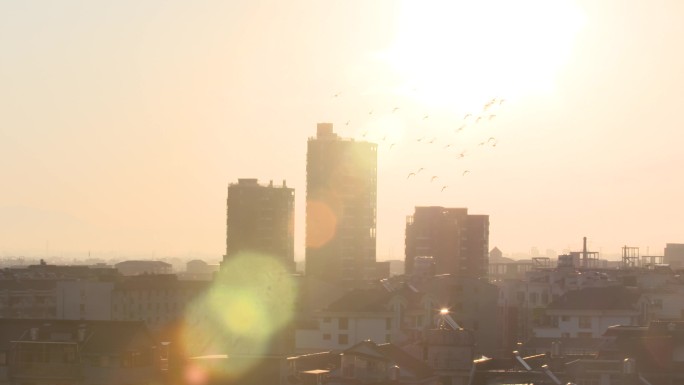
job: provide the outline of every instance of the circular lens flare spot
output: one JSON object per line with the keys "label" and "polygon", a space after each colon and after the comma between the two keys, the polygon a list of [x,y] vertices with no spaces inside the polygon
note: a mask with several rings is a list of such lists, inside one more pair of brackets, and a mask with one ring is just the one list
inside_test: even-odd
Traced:
{"label": "circular lens flare spot", "polygon": [[312,248],[318,248],[323,246],[329,242],[335,235],[337,226],[337,217],[327,204],[317,201],[309,201],[307,204],[307,218],[309,222],[307,230],[306,246]]}

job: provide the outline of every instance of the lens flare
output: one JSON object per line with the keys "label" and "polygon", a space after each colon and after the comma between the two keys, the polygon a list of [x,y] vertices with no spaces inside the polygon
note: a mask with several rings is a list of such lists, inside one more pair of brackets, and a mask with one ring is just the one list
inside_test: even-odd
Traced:
{"label": "lens flare", "polygon": [[310,227],[307,231],[306,247],[318,248],[328,243],[335,236],[337,225],[337,217],[329,206],[322,202],[316,201],[307,202],[307,220]]}
{"label": "lens flare", "polygon": [[281,345],[286,337],[283,332],[292,319],[297,295],[295,283],[289,271],[275,258],[257,253],[242,253],[227,260],[209,290],[189,306],[186,315],[186,324],[182,332],[183,349],[185,356],[190,357],[213,355],[227,355],[227,360],[222,360],[220,366],[214,361],[211,366],[203,365],[204,360],[194,361],[186,369],[185,374],[188,383],[200,385],[205,378],[238,378],[260,364],[267,355],[275,353],[271,348]]}

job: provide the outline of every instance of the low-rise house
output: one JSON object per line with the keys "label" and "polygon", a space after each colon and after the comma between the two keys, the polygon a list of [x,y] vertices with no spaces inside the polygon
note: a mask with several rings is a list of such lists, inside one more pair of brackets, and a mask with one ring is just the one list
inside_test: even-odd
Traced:
{"label": "low-rise house", "polygon": [[[581,346],[574,346],[578,353],[587,353],[589,349],[596,349],[598,341],[609,327],[615,325],[628,325],[635,326],[645,324],[648,311],[648,301],[638,289],[618,286],[588,288],[568,292],[554,301],[546,308],[542,322],[533,328],[534,337],[525,344],[530,354],[535,351],[542,353],[549,351],[552,341],[561,340],[566,347],[577,345],[576,341],[581,340],[586,341],[586,350]],[[568,343],[567,339],[576,339]]]}
{"label": "low-rise house", "polygon": [[391,343],[379,344],[369,341],[362,341],[339,353],[320,353],[288,358],[289,368],[288,381],[292,384],[338,385],[347,384],[382,384],[405,385],[411,384],[436,385],[441,383],[431,367]]}
{"label": "low-rise house", "polygon": [[0,383],[11,384],[81,384],[85,385],[148,384],[159,380],[157,345],[142,322],[49,320],[0,319]]}

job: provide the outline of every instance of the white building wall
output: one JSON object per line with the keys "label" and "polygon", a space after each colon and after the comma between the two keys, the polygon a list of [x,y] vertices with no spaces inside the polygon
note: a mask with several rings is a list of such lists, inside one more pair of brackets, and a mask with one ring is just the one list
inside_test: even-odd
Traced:
{"label": "white building wall", "polygon": [[[552,338],[562,338],[564,337],[577,338],[580,333],[591,333],[592,338],[600,338],[610,326],[617,325],[636,325],[636,321],[637,315],[635,311],[621,315],[616,315],[594,314],[588,313],[580,315],[577,314],[553,315],[558,317],[558,327],[538,327],[534,328],[534,334],[537,337]],[[580,327],[580,317],[589,317],[590,323],[587,327]]]}
{"label": "white building wall", "polygon": [[[353,345],[366,340],[370,340],[378,344],[387,342],[391,335],[392,330],[387,328],[387,319],[391,317],[385,314],[377,315],[355,315],[349,314],[346,316],[339,315],[319,318],[319,325],[318,329],[300,329],[295,332],[295,347],[298,352],[308,352],[346,349]],[[346,328],[344,325],[346,318]]]}

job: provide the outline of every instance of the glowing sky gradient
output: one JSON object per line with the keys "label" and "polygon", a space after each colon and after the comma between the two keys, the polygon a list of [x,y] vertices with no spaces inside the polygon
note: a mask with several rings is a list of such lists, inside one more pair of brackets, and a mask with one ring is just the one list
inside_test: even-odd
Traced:
{"label": "glowing sky gradient", "polygon": [[[226,184],[250,176],[296,188],[296,254],[303,259],[306,139],[315,134],[316,122],[332,122],[340,135],[360,138],[362,134],[379,143],[378,214],[378,259],[403,258],[404,219],[417,204],[468,207],[473,214],[490,214],[490,244],[507,252],[581,247],[581,236],[588,235],[592,249],[615,254],[623,244],[642,247],[642,254],[661,254],[666,242],[684,242],[683,224],[684,98],[684,3],[677,1],[443,1],[194,1],[166,0],[101,2],[64,0],[57,2],[23,0],[0,2],[0,255],[75,255],[113,253],[121,255],[174,256],[207,255],[219,258],[225,251]],[[507,98],[491,125],[452,133],[465,112],[474,111],[491,97]],[[424,166],[450,186],[444,192],[426,180],[406,180],[407,173]],[[469,155],[459,161],[443,147],[452,142]],[[496,136],[497,148],[476,148],[477,141]],[[415,141],[423,136],[437,139],[433,147]]]}

